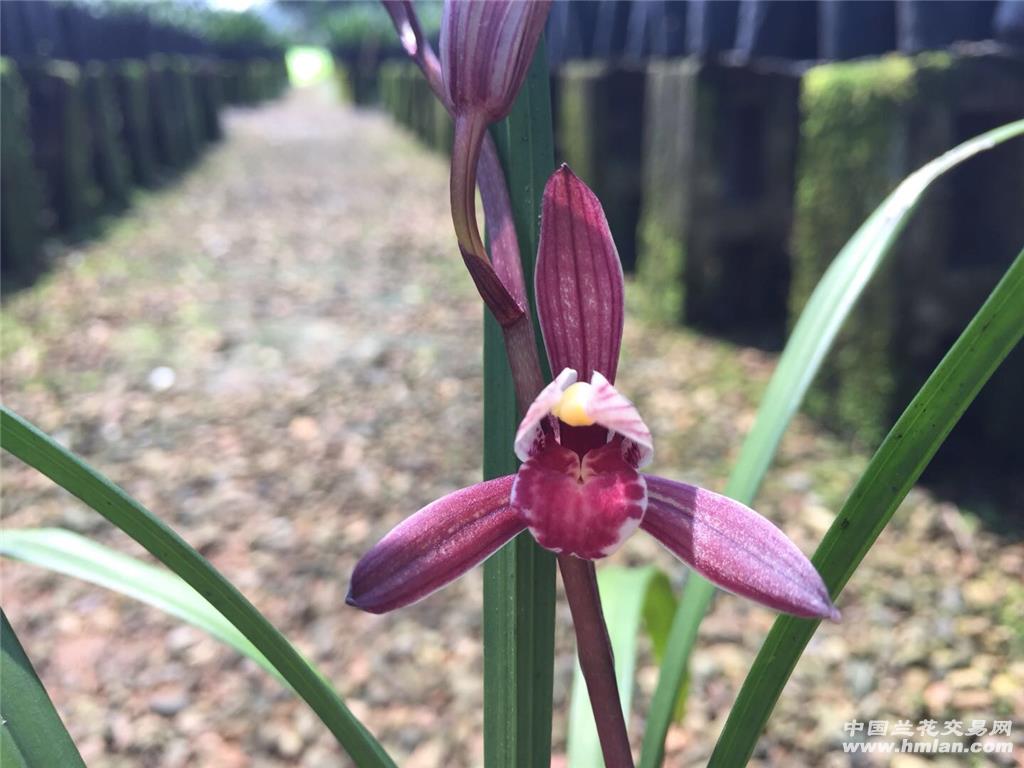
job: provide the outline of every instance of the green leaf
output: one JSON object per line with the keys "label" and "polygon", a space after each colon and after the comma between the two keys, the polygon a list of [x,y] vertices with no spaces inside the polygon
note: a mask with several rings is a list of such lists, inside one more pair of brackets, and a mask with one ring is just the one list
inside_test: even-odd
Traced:
{"label": "green leaf", "polygon": [[153,566],[99,544],[87,538],[63,529],[25,529],[0,531],[0,554],[90,582],[141,601],[194,625],[254,661],[281,681],[285,682],[270,662],[231,623],[194,589],[179,577],[164,569]]}
{"label": "green leaf", "polygon": [[2,610],[0,610],[0,707],[0,764],[5,768],[44,766],[60,766],[68,768],[85,765],[36,672]]}
{"label": "green leaf", "polygon": [[[554,640],[555,560],[552,554],[540,548],[528,534],[522,534],[484,563],[484,763],[489,768],[515,768],[526,765],[545,765],[550,762]],[[541,191],[554,165],[547,67],[541,41],[523,87],[509,117],[491,130],[506,173],[525,277],[532,304],[533,264],[537,246]],[[515,398],[501,330],[489,313],[485,313],[484,350],[484,477],[491,478],[516,472],[517,464],[512,447],[518,419]],[[542,351],[541,361],[546,367],[546,356]]]}
{"label": "green leaf", "polygon": [[[969,140],[937,158],[906,178],[880,205],[841,250],[816,287],[795,326],[762,401],[755,424],[745,441],[736,465],[725,488],[726,495],[751,505],[774,457],[780,441],[842,325],[872,276],[876,273],[928,187],[943,174],[974,155],[1024,133],[1024,121],[1017,121]],[[649,715],[639,768],[657,768],[664,757],[664,742],[701,622],[715,592],[713,585],[695,574],[688,579],[671,632],[670,653],[663,662]]]}
{"label": "green leaf", "polygon": [[[872,459],[812,559],[834,598],[839,594],[919,476],[985,382],[1024,335],[1024,255],[1022,251],[994,291],[895,424]],[[781,616],[774,624],[747,677],[712,756],[710,766],[744,765],[754,750],[757,739],[800,656],[820,622]]]}
{"label": "green leaf", "polygon": [[[598,583],[604,615],[615,659],[615,670],[622,708],[627,720],[631,705],[641,626],[646,626],[656,658],[665,650],[671,618],[677,604],[667,577],[656,567],[631,568],[609,566],[598,570]],[[592,709],[580,666],[577,660],[571,698],[568,737],[568,756],[570,768],[601,768],[604,764]]]}
{"label": "green leaf", "polygon": [[4,407],[0,411],[0,440],[4,449],[34,468],[80,499],[134,539],[205,598],[260,651],[299,696],[307,702],[359,766],[395,766],[380,745],[348,709],[330,684],[244,596],[193,548],[171,529],[107,478],[12,411]]}

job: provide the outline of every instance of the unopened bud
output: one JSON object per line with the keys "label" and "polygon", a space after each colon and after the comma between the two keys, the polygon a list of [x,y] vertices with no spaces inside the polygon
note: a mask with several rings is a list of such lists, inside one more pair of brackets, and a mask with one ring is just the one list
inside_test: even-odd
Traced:
{"label": "unopened bud", "polygon": [[472,114],[484,117],[488,123],[499,120],[507,115],[523,82],[548,15],[551,0],[445,0],[440,39],[441,64],[445,88],[457,117]]}

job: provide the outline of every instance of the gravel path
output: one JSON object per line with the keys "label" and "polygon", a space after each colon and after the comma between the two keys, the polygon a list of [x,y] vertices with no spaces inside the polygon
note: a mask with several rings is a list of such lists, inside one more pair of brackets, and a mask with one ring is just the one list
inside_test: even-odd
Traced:
{"label": "gravel path", "polygon": [[[478,479],[481,310],[455,253],[447,211],[446,166],[377,114],[342,110],[321,92],[302,92],[262,109],[229,114],[228,139],[178,185],[143,199],[101,239],[67,254],[45,282],[4,302],[3,381],[5,403],[70,445],[170,523],[217,565],[333,679],[351,706],[405,767],[473,766],[481,764],[480,573],[473,573],[427,601],[390,617],[371,617],[343,605],[348,576],[359,555],[397,521],[437,495]],[[790,684],[755,758],[756,765],[920,765],[922,757],[851,761],[840,746],[845,720],[1015,719],[1016,759],[1024,759],[1024,543],[994,536],[966,511],[916,490],[839,602],[845,622],[820,629]],[[315,717],[260,670],[199,632],[103,590],[5,560],[3,605],[90,766],[332,766],[349,764]],[[620,382],[644,412],[659,444],[656,472],[721,488],[775,361],[765,353],[629,322]],[[773,615],[725,595],[703,628],[686,716],[670,735],[670,766],[702,765]],[[760,508],[809,552],[824,532],[866,459],[799,419],[764,490]],[[79,503],[5,455],[3,525],[68,527],[135,555],[142,550]],[[681,584],[685,569],[639,535],[615,559],[621,562],[657,561]],[[555,706],[563,711],[572,664],[568,617],[561,606]],[[654,687],[655,669],[649,662],[640,669],[637,702],[642,712]],[[564,718],[554,723],[558,749],[564,746]]]}

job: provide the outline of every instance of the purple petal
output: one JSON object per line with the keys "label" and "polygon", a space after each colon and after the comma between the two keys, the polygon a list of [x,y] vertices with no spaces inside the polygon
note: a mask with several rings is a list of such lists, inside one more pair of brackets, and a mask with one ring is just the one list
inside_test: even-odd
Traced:
{"label": "purple petal", "polygon": [[624,396],[599,372],[595,372],[591,382],[593,389],[593,394],[586,407],[587,414],[598,424],[620,435],[625,439],[624,456],[634,467],[641,468],[649,464],[653,458],[653,441],[650,431],[632,402]]}
{"label": "purple petal", "polygon": [[456,116],[473,113],[485,116],[488,122],[495,122],[507,115],[524,80],[549,12],[551,0],[488,0],[484,2],[469,2],[465,0],[447,0],[444,5],[440,41],[441,66],[445,89]]}
{"label": "purple petal", "polygon": [[559,402],[564,391],[577,380],[576,371],[566,368],[540,392],[529,407],[517,430],[514,442],[514,452],[519,459],[524,462],[528,460],[545,445],[544,422],[552,423],[553,429],[557,429],[557,422],[551,415],[552,408]]}
{"label": "purple petal", "polygon": [[581,381],[590,381],[594,371],[600,371],[611,383],[615,380],[623,326],[623,274],[616,248],[600,203],[591,190],[564,165],[551,176],[544,191],[536,279],[537,309],[552,370],[575,369]]}
{"label": "purple petal", "polygon": [[711,582],[726,590],[751,599],[775,610],[807,618],[827,618],[837,622],[840,617],[818,572],[796,546],[775,526],[762,516],[740,503],[702,488],[647,475],[648,505],[642,526],[678,557]]}
{"label": "purple petal", "polygon": [[454,580],[487,558],[525,527],[519,513],[508,505],[514,474],[462,489],[433,502],[399,524],[361,559],[354,570],[346,603],[372,613],[383,613],[415,602]]}

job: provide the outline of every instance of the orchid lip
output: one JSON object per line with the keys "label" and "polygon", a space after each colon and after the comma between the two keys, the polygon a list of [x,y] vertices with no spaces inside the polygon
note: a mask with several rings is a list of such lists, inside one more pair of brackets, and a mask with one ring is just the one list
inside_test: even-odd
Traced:
{"label": "orchid lip", "polygon": [[609,445],[590,451],[583,457],[558,444],[550,444],[521,466],[512,487],[509,503],[519,511],[523,521],[538,544],[557,553],[568,554],[585,559],[597,559],[613,553],[639,526],[648,505],[645,480],[622,456],[615,446]]}

